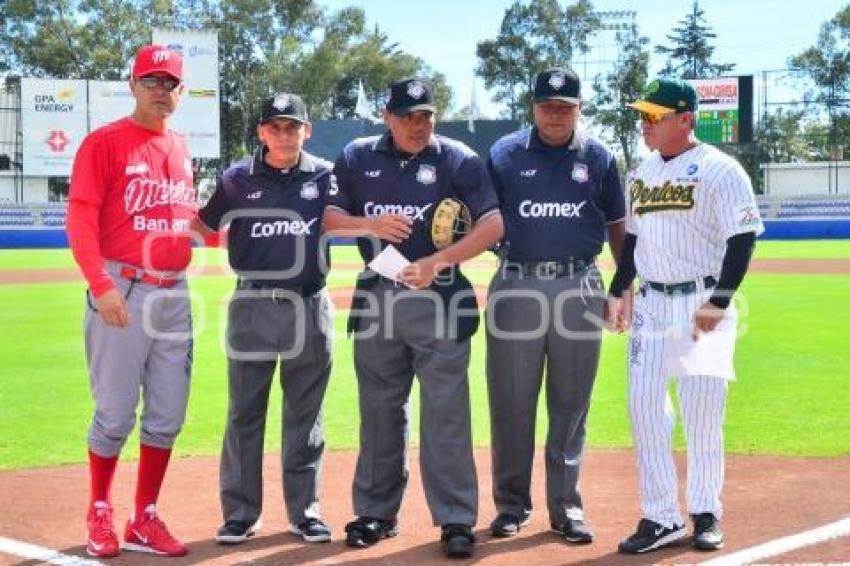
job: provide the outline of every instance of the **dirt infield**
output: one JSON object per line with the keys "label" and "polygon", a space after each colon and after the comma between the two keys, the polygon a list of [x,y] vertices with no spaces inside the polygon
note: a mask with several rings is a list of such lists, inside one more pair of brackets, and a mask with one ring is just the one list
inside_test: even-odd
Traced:
{"label": "dirt infield", "polygon": [[[723,523],[728,539],[722,552],[705,554],[692,551],[688,543],[639,557],[617,555],[616,542],[631,532],[639,519],[635,462],[631,451],[590,451],[583,470],[583,491],[587,514],[597,534],[593,545],[572,547],[550,532],[545,505],[542,453],[538,452],[534,477],[534,501],[538,504],[529,526],[512,539],[492,539],[486,530],[495,513],[490,495],[489,450],[477,449],[481,509],[476,534],[480,543],[470,564],[602,564],[695,563],[820,526],[850,516],[850,458],[816,459],[734,456],[727,458],[726,515]],[[400,535],[366,550],[348,549],[342,539],[344,523],[351,519],[350,486],[354,464],[353,452],[330,452],[326,459],[321,487],[323,514],[335,534],[331,544],[307,544],[288,533],[281,502],[280,469],[277,455],[267,455],[265,526],[257,537],[238,547],[219,547],[211,539],[221,520],[217,488],[218,468],[216,458],[184,458],[173,461],[161,500],[161,511],[174,532],[188,542],[191,552],[185,559],[169,560],[127,552],[107,563],[116,565],[161,564],[432,564],[443,560],[423,495],[415,451],[411,456],[411,477],[400,517]],[[79,556],[84,556],[84,512],[87,494],[87,473],[84,465],[0,473],[0,536]],[[850,537],[761,560],[760,562],[824,562],[850,559]],[[114,499],[119,520],[128,514],[136,466],[131,463],[119,466]],[[0,553],[0,563],[21,565],[34,563]],[[680,455],[679,470],[685,469]]]}

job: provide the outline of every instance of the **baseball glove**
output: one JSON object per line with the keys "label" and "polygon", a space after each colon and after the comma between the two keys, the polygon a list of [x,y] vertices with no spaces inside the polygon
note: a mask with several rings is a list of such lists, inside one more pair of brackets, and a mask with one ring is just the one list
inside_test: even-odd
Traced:
{"label": "baseball glove", "polygon": [[455,242],[468,232],[472,226],[472,220],[470,210],[466,204],[454,198],[444,198],[435,207],[431,225],[431,239],[437,249],[441,249]]}

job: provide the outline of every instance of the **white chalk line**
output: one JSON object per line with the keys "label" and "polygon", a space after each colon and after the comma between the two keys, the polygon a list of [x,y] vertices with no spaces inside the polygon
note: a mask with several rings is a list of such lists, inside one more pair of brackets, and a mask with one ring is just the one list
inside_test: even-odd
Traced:
{"label": "white chalk line", "polygon": [[809,546],[850,535],[850,517],[807,531],[777,539],[710,560],[700,563],[701,566],[735,566],[747,564],[767,558],[783,554]]}
{"label": "white chalk line", "polygon": [[32,544],[0,536],[0,553],[13,555],[21,558],[40,561],[51,564],[63,566],[103,566],[102,562],[76,556],[64,554],[58,551]]}

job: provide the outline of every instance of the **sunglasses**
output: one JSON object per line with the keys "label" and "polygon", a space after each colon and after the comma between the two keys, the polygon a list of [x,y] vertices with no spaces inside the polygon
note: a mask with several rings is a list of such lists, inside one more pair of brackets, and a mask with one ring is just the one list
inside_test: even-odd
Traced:
{"label": "sunglasses", "polygon": [[172,77],[145,76],[136,80],[148,90],[153,90],[158,87],[169,92],[172,91],[180,85],[180,81]]}
{"label": "sunglasses", "polygon": [[655,125],[660,123],[669,117],[674,115],[674,113],[662,114],[655,114],[644,112],[639,112],[640,120],[647,123],[651,125]]}

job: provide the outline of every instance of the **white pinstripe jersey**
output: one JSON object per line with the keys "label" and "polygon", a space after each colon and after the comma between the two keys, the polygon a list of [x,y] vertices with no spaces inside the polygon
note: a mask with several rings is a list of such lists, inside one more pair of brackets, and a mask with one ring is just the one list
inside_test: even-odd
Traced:
{"label": "white pinstripe jersey", "polygon": [[754,232],[759,236],[764,230],[749,177],[737,161],[710,145],[702,143],[665,162],[656,150],[628,175],[626,186],[627,216],[627,231],[637,236],[634,264],[642,280],[670,283],[694,280],[708,275],[719,276],[728,238],[739,233]]}

